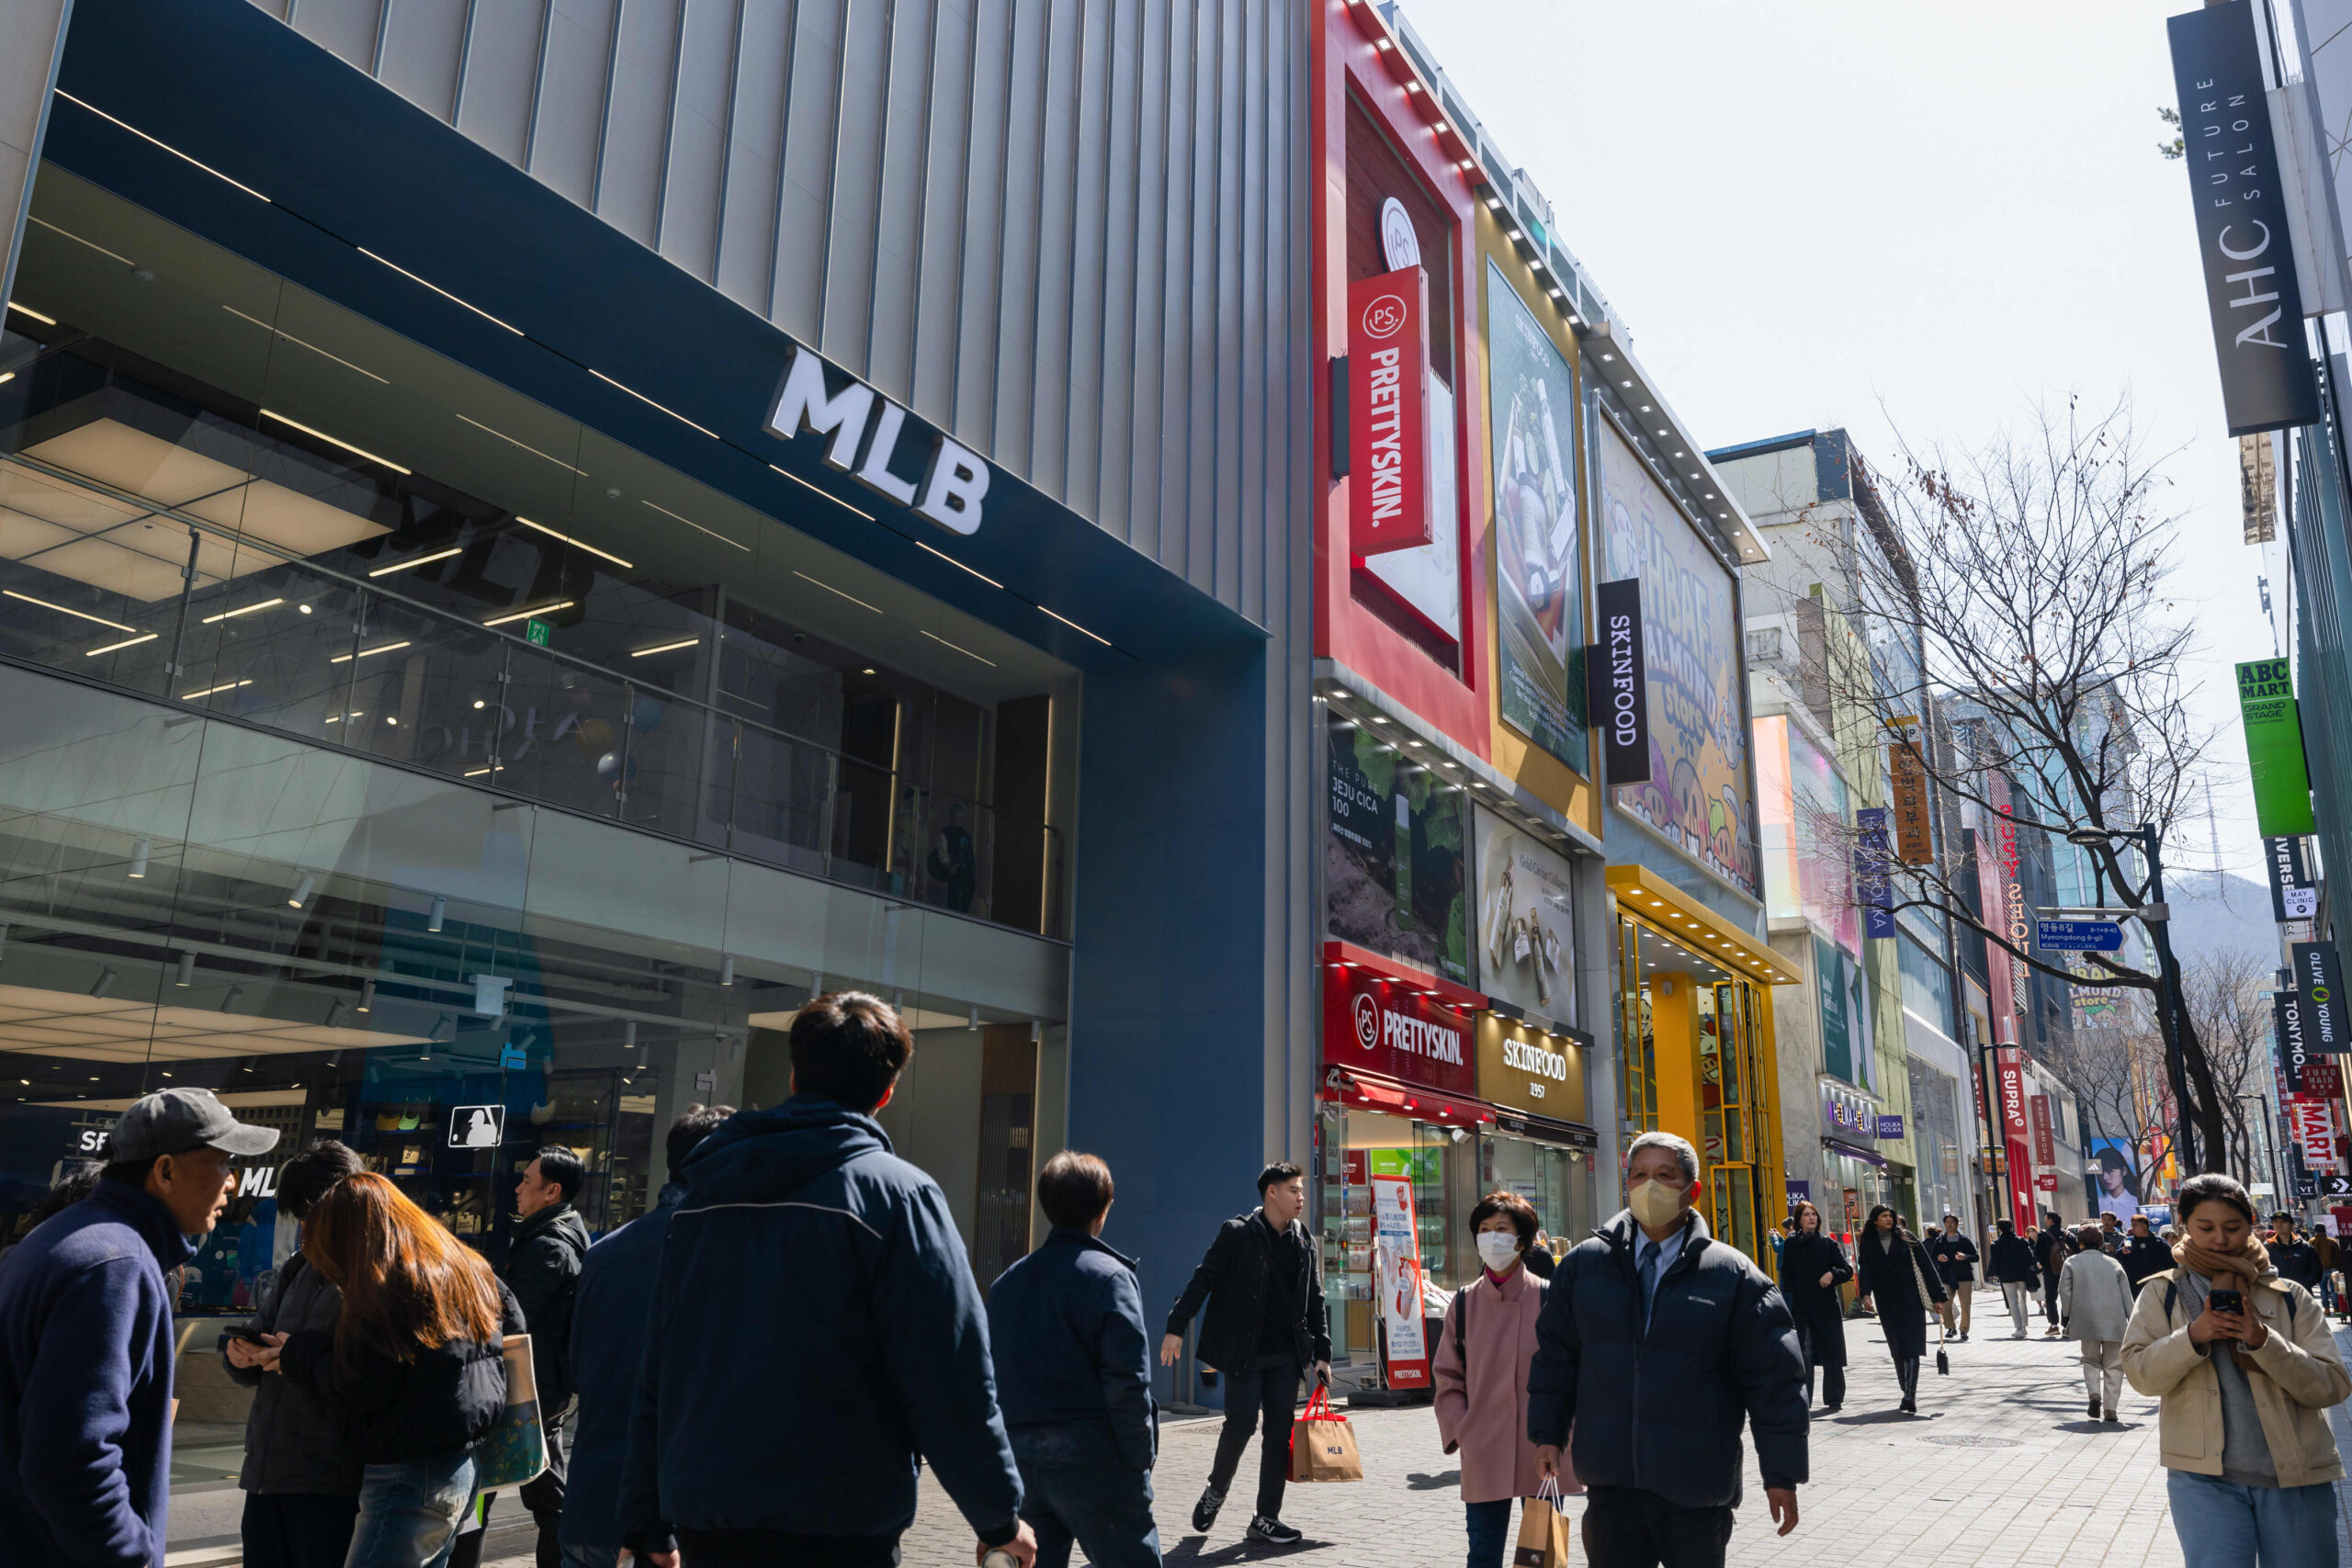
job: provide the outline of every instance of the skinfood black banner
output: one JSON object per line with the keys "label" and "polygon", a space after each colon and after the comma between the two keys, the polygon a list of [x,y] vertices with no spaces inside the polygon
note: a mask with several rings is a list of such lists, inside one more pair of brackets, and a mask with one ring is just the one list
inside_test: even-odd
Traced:
{"label": "skinfood black banner", "polygon": [[1594,687],[1590,707],[1604,737],[1605,777],[1611,785],[1647,782],[1651,776],[1647,681],[1639,579],[1627,579],[1597,584],[1596,596],[1600,639],[1590,664]]}
{"label": "skinfood black banner", "polygon": [[2291,950],[2294,987],[2300,1002],[2305,1049],[2314,1054],[2341,1054],[2352,1052],[2352,1024],[2347,1024],[2339,956],[2333,942],[2293,943]]}
{"label": "skinfood black banner", "polygon": [[2184,145],[2229,431],[2234,436],[2311,423],[2322,414],[2306,344],[2285,200],[2249,0],[2229,0],[2168,18]]}

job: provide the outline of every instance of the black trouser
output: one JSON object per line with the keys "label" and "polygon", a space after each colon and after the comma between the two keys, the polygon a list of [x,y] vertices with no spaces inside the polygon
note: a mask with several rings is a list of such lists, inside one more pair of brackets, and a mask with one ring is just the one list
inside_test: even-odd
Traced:
{"label": "black trouser", "polygon": [[1225,1369],[1225,1415],[1208,1485],[1222,1493],[1229,1490],[1254,1427],[1262,1430],[1263,1439],[1255,1513],[1268,1518],[1279,1518],[1290,1461],[1289,1440],[1303,1370],[1295,1353],[1272,1352],[1255,1355],[1240,1369]]}
{"label": "black trouser", "polygon": [[247,1493],[241,1529],[244,1568],[343,1568],[353,1536],[358,1500],[356,1495]]}
{"label": "black trouser", "polygon": [[1592,1568],[1723,1568],[1735,1511],[1729,1506],[1680,1508],[1653,1492],[1632,1487],[1589,1486],[1582,1527],[1583,1540]]}
{"label": "black trouser", "polygon": [[1821,1374],[1821,1403],[1832,1410],[1842,1405],[1846,1388],[1845,1370],[1842,1363],[1835,1365],[1819,1364],[1815,1358],[1815,1338],[1810,1329],[1800,1327],[1799,1334],[1801,1351],[1807,1365],[1806,1389],[1808,1408],[1814,1403],[1815,1370],[1818,1365]]}

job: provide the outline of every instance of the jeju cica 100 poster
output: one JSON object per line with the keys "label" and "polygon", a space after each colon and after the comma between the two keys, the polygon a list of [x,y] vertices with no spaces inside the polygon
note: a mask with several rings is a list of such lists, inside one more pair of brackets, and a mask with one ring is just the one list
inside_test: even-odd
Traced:
{"label": "jeju cica 100 poster", "polygon": [[1630,445],[1604,420],[1598,439],[1599,494],[1607,581],[1639,578],[1647,663],[1651,758],[1650,780],[1614,791],[1619,809],[1653,828],[1709,870],[1753,897],[1760,895],[1753,809],[1748,782],[1742,657],[1731,575],[1646,469]]}

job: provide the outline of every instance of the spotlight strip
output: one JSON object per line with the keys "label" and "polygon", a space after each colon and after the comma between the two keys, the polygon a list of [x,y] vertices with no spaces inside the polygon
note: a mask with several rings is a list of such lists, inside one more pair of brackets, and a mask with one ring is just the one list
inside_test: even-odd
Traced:
{"label": "spotlight strip", "polygon": [[12,299],[7,301],[6,308],[27,316],[45,325],[54,326],[58,324],[56,319],[27,307]]}
{"label": "spotlight strip", "polygon": [[78,106],[245,193],[266,203],[271,203],[271,198],[153,136],[60,88],[54,88],[55,96]]}
{"label": "spotlight strip", "polygon": [[868,521],[874,521],[874,515],[855,507],[825,491],[772,463],[767,465],[774,471],[828,501]]}
{"label": "spotlight strip", "polygon": [[922,630],[922,635],[956,651],[992,668],[997,668],[996,662],[951,642],[926,630]]}
{"label": "spotlight strip", "polygon": [[634,570],[632,563],[571,536],[566,535],[530,519],[517,515],[514,520],[519,524],[614,563],[627,570]]}
{"label": "spotlight strip", "polygon": [[263,416],[329,443],[404,476],[412,475],[411,469],[382,457],[264,407],[260,412]]}
{"label": "spotlight strip", "polygon": [[136,633],[138,628],[9,590],[0,590],[0,594],[109,627],[126,633]]}
{"label": "spotlight strip", "polygon": [[85,651],[85,657],[93,657],[119,650],[156,639],[160,634],[151,632]]}
{"label": "spotlight strip", "polygon": [[586,472],[563,460],[520,441],[483,423],[459,412],[455,417],[494,436],[583,478],[589,477]]}
{"label": "spotlight strip", "polygon": [[647,499],[643,503],[647,506],[747,553],[751,553],[751,547],[744,545],[729,536],[698,524]]}
{"label": "spotlight strip", "polygon": [[486,627],[494,627],[520,620],[572,607],[577,602],[567,600],[548,604],[510,613],[485,621],[481,624]]}
{"label": "spotlight strip", "polygon": [[198,691],[182,694],[182,701],[190,701],[224,692],[232,691],[254,683],[251,678],[226,682]]}
{"label": "spotlight strip", "polygon": [[388,378],[356,365],[317,345],[277,329],[273,325],[224,304],[222,309],[231,314],[270,332],[276,336],[321,355],[384,385],[390,385]]}
{"label": "spotlight strip", "polygon": [[29,221],[129,266],[137,265],[129,258],[31,214],[27,214]]}
{"label": "spotlight strip", "polygon": [[200,624],[210,625],[258,612],[284,604],[283,598],[274,598],[247,605],[203,618]]}
{"label": "spotlight strip", "polygon": [[722,439],[716,433],[678,412],[590,367],[590,374],[645,403],[714,439]]}
{"label": "spotlight strip", "polygon": [[370,570],[367,575],[372,579],[392,574],[462,554],[462,547],[454,547],[440,551],[418,557]]}
{"label": "spotlight strip", "polygon": [[361,246],[354,246],[359,253],[479,316],[518,336],[527,335],[521,330],[379,254]]}
{"label": "spotlight strip", "polygon": [[1104,638],[1075,622],[1040,604],[1038,608],[1045,614],[1106,647],[1114,647],[1108,639]]}
{"label": "spotlight strip", "polygon": [[331,665],[352,661],[355,658],[363,659],[410,647],[412,643],[406,639],[361,650],[356,654],[346,654],[333,656],[330,660]]}
{"label": "spotlight strip", "polygon": [[700,646],[700,637],[690,637],[683,639],[630,650],[630,658],[639,658],[696,647]]}
{"label": "spotlight strip", "polygon": [[971,574],[981,581],[1000,589],[1003,589],[1003,584],[971,567],[920,540],[912,540],[922,548]]}
{"label": "spotlight strip", "polygon": [[793,575],[876,614],[884,614],[878,607],[795,569]]}

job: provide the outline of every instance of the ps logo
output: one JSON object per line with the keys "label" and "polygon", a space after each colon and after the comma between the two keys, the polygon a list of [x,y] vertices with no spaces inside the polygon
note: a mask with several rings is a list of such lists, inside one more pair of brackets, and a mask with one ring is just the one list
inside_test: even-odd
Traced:
{"label": "ps logo", "polygon": [[1367,305],[1362,321],[1366,336],[1374,339],[1384,339],[1393,336],[1405,326],[1408,317],[1408,309],[1402,298],[1392,293],[1378,297]]}
{"label": "ps logo", "polygon": [[1360,992],[1354,998],[1352,1010],[1356,1034],[1360,1044],[1368,1051],[1375,1048],[1379,1041],[1379,1017],[1378,1005],[1371,995]]}

